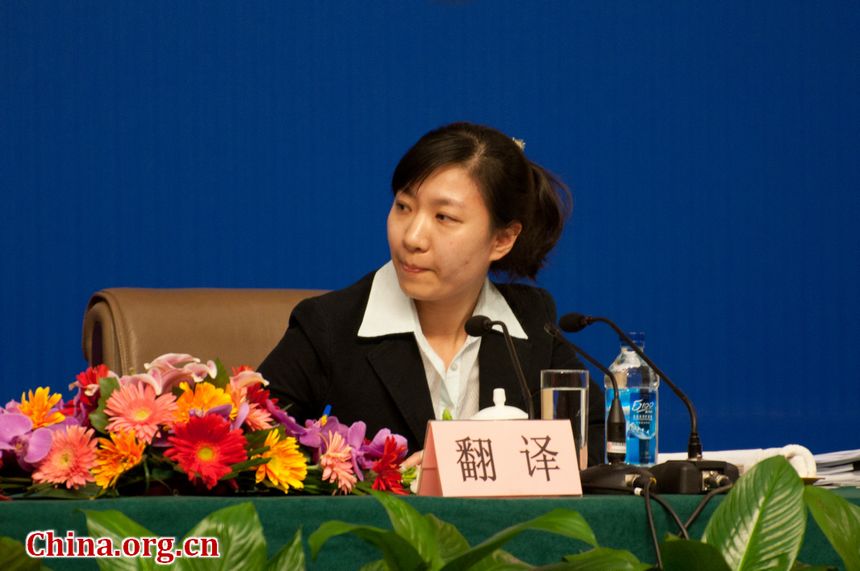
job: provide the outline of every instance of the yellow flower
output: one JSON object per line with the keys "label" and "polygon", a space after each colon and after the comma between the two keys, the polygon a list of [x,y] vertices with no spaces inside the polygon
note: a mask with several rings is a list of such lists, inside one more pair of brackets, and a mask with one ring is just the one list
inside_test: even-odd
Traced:
{"label": "yellow flower", "polygon": [[52,409],[62,398],[60,393],[50,395],[50,389],[46,387],[38,387],[35,392],[28,391],[28,400],[22,392],[21,402],[18,408],[19,412],[29,417],[33,424],[32,429],[49,426],[61,422],[65,419],[64,415],[58,411]]}
{"label": "yellow flower", "polygon": [[95,467],[91,470],[96,483],[103,488],[113,487],[121,475],[141,462],[146,444],[137,439],[133,431],[110,432],[110,440],[105,438],[98,438],[99,448],[96,453]]}
{"label": "yellow flower", "polygon": [[287,437],[282,440],[277,430],[272,430],[266,437],[265,445],[269,447],[269,450],[256,457],[269,458],[268,462],[257,467],[256,482],[260,483],[263,479],[267,479],[276,487],[287,493],[289,488],[302,489],[307,472],[306,458],[299,450],[298,443],[294,437]]}
{"label": "yellow flower", "polygon": [[191,389],[187,383],[183,382],[179,385],[183,392],[177,401],[177,408],[175,416],[175,423],[186,423],[193,412],[201,416],[213,408],[225,405],[232,405],[231,418],[235,417],[236,410],[230,395],[222,389],[218,388],[207,382],[199,382]]}

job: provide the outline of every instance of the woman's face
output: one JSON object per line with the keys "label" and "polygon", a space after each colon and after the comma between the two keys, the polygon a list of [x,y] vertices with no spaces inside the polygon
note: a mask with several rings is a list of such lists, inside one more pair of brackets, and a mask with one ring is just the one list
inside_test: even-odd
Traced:
{"label": "woman's face", "polygon": [[492,261],[499,259],[511,250],[521,227],[517,222],[506,229],[492,230],[490,214],[477,186],[465,169],[459,166],[447,166],[435,171],[416,188],[397,193],[389,215],[387,225],[389,246],[401,289],[410,297],[418,301],[433,302],[472,303],[476,300]]}

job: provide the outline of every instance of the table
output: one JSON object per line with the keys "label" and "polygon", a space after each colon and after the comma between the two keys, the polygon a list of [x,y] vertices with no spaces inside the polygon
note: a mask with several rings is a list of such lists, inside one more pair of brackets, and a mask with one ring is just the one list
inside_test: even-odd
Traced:
{"label": "table", "polygon": [[[268,543],[270,557],[302,527],[304,540],[325,521],[335,519],[390,528],[385,511],[372,497],[340,497],[299,496],[271,497],[158,497],[152,496],[93,500],[18,500],[0,503],[0,536],[9,536],[22,541],[29,531],[51,529],[58,531],[75,530],[77,535],[86,535],[85,518],[79,510],[119,510],[157,535],[181,537],[202,518],[215,510],[249,500],[257,509]],[[473,546],[503,528],[560,507],[576,510],[584,516],[602,546],[627,549],[646,562],[656,561],[647,526],[643,499],[629,496],[588,496],[579,498],[505,499],[460,499],[409,497],[405,500],[422,513],[431,512],[443,520],[455,524]],[[505,548],[530,564],[545,564],[559,561],[562,556],[587,549],[586,545],[557,535],[529,531],[510,542]],[[364,563],[380,557],[375,549],[350,536],[331,539],[315,562],[308,559],[308,569],[357,569]],[[810,516],[799,560],[805,563],[839,565],[841,561]],[[685,520],[700,500],[700,496],[665,495],[666,499]],[[46,565],[56,569],[97,569],[95,560],[80,559],[46,560]],[[691,530],[692,537],[700,537],[708,519],[723,498],[713,499]],[[660,537],[673,529],[670,517],[655,502],[654,513]],[[860,506],[860,488],[843,488],[837,493]]]}

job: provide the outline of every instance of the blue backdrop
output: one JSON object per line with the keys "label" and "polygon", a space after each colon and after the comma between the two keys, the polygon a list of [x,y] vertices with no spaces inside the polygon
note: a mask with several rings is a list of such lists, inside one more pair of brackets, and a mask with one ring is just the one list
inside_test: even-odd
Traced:
{"label": "blue backdrop", "polygon": [[[63,389],[84,365],[80,349],[80,323],[88,296],[109,286],[342,287],[386,261],[385,222],[390,172],[405,149],[428,129],[457,119],[485,122],[527,141],[527,154],[567,179],[575,195],[575,214],[539,283],[554,293],[560,309],[612,316],[626,328],[645,330],[650,354],[696,400],[706,449],[803,443],[816,452],[860,446],[855,426],[860,395],[856,386],[860,273],[857,227],[860,135],[860,9],[855,1],[606,2],[430,1],[347,2],[7,1],[0,3],[0,180],[3,210],[0,297],[1,401],[39,384]],[[661,449],[683,449],[687,424],[682,409],[664,390]],[[596,326],[576,339],[608,363],[617,351],[617,340]]]}

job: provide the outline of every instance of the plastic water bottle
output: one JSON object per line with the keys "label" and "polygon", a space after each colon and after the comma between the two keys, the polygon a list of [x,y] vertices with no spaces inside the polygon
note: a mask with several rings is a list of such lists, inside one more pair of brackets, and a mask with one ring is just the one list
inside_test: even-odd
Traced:
{"label": "plastic water bottle", "polygon": [[[641,466],[649,466],[656,463],[658,448],[658,415],[659,401],[658,396],[659,378],[654,372],[627,344],[623,343],[619,354],[608,369],[613,373],[619,389],[619,397],[624,413],[627,426],[626,439],[626,463]],[[605,410],[607,415],[613,398],[613,390],[611,380],[605,377]],[[644,333],[638,332],[629,334],[636,345],[644,350]]]}

